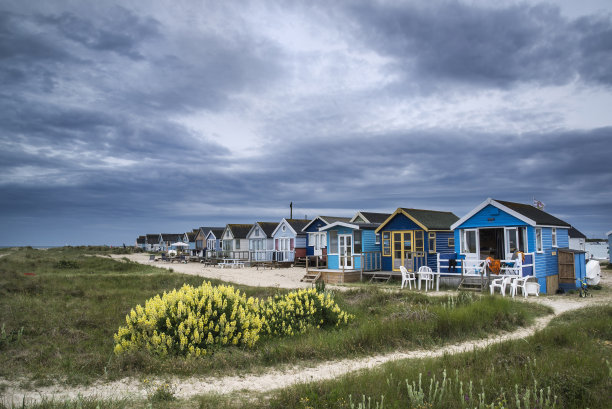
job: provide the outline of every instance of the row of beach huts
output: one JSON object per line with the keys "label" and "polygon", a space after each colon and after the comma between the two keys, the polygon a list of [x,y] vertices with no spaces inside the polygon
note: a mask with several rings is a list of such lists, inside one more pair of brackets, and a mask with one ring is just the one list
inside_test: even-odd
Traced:
{"label": "row of beach huts", "polygon": [[346,282],[362,280],[365,276],[371,279],[386,279],[400,275],[400,266],[413,273],[423,266],[427,266],[437,273],[447,275],[467,275],[467,261],[490,259],[513,262],[520,253],[522,274],[534,277],[543,293],[554,293],[560,288],[577,288],[584,277],[585,256],[584,243],[586,237],[566,222],[530,204],[496,200],[489,198],[461,218],[450,212],[408,208],[398,208],[392,213],[379,213],[360,211],[351,217],[317,216],[310,220],[286,218],[277,221],[248,224],[228,224],[223,227],[200,227],[181,234],[147,234],[137,238],[136,246],[147,252],[166,252],[170,250],[181,250],[192,258],[207,261],[226,259],[240,260],[245,263],[282,265],[303,263],[307,274],[328,282]]}

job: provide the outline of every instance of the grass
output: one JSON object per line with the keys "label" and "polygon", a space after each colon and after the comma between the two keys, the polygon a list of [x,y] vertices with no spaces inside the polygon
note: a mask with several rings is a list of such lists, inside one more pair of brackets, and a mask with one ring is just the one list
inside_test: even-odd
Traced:
{"label": "grass", "polygon": [[[237,408],[246,407],[253,408],[362,408],[442,408],[485,407],[478,404],[482,401],[493,408],[516,408],[518,400],[522,407],[536,408],[551,407],[554,401],[557,408],[608,408],[612,406],[612,306],[608,305],[571,312],[555,318],[549,327],[524,340],[510,341],[477,351],[434,359],[396,361],[372,370],[347,375],[337,380],[296,385],[247,402],[232,398],[215,396],[203,396],[198,399],[199,407]],[[423,395],[409,391],[409,385],[418,391],[420,378]],[[446,386],[441,386],[445,372],[447,379]],[[550,397],[549,405],[545,406],[546,396]]]}
{"label": "grass", "polygon": [[[113,354],[113,335],[131,308],[157,294],[186,284],[199,285],[203,278],[121,260],[93,256],[99,249],[85,248],[64,248],[41,250],[21,248],[0,259],[0,325],[4,325],[5,340],[0,342],[0,377],[7,379],[25,379],[23,386],[45,384],[58,381],[73,384],[88,383],[98,379],[114,379],[125,376],[227,374],[258,370],[279,365],[359,356],[396,350],[434,346],[478,337],[528,324],[535,316],[549,313],[548,308],[499,298],[483,297],[481,301],[464,295],[451,300],[445,297],[432,298],[413,292],[390,292],[372,288],[362,288],[334,295],[339,305],[357,317],[347,328],[319,331],[313,330],[301,336],[281,339],[264,338],[253,349],[231,348],[220,350],[212,357],[196,359],[160,358],[143,353],[126,354],[118,357]],[[263,297],[274,294],[279,289],[236,286],[250,296]],[[111,249],[101,248],[109,254]]]}

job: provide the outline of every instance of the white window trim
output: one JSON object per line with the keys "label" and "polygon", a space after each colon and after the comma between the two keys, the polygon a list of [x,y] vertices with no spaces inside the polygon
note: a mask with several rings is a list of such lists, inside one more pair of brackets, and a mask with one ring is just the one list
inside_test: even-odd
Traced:
{"label": "white window trim", "polygon": [[557,230],[554,226],[551,230],[552,240],[552,246],[553,248],[557,248],[558,247],[558,243]]}
{"label": "white window trim", "polygon": [[[536,253],[544,253],[543,242],[543,235],[542,228],[538,227],[536,228],[535,229],[535,239]],[[538,230],[539,232],[539,243],[538,240]]]}
{"label": "white window trim", "polygon": [[[461,231],[460,238],[461,242],[460,244],[460,248],[461,254],[465,255],[470,254],[476,254],[478,258],[479,254],[480,245],[479,242],[479,233],[478,229],[464,229]],[[476,249],[476,253],[470,253],[466,252],[464,247],[466,242],[466,237],[467,233],[472,231],[475,232]]]}

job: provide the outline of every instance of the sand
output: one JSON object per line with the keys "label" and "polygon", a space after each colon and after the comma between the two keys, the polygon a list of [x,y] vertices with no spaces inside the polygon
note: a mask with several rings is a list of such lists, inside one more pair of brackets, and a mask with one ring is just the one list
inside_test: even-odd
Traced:
{"label": "sand", "polygon": [[289,288],[305,288],[311,286],[311,284],[299,282],[305,273],[305,268],[300,268],[296,267],[286,268],[267,269],[251,267],[239,268],[204,267],[203,264],[195,262],[183,263],[174,262],[150,261],[148,254],[134,254],[130,255],[112,255],[113,258],[119,259],[126,257],[131,260],[140,263],[173,270],[181,273],[200,276],[213,279],[219,279],[228,282],[251,286]]}
{"label": "sand", "polygon": [[[555,315],[594,304],[606,304],[612,301],[610,292],[602,292],[591,298],[580,298],[576,295],[531,297],[525,299],[519,298],[524,302],[533,302],[545,304],[553,308],[555,314],[537,319],[532,326],[478,340],[448,345],[434,349],[423,349],[382,354],[363,358],[324,362],[311,366],[296,365],[266,371],[262,373],[215,377],[165,378],[151,379],[148,385],[135,378],[127,378],[112,382],[100,381],[91,386],[68,387],[63,385],[56,385],[31,389],[21,389],[18,382],[5,382],[4,400],[16,404],[41,401],[43,397],[59,400],[74,399],[80,396],[104,399],[111,398],[145,398],[152,389],[150,384],[157,385],[169,380],[176,389],[174,395],[182,399],[208,393],[226,394],[237,393],[258,393],[286,387],[299,383],[332,379],[351,372],[373,368],[388,362],[403,359],[411,359],[439,357],[445,354],[455,354],[482,348],[508,340],[524,338],[530,336],[547,325]],[[220,279],[240,284],[274,286],[292,288],[304,286],[299,281],[304,272],[304,268],[296,268],[272,270],[258,270],[251,268],[228,270],[213,268],[205,268],[197,264],[171,264],[156,262],[153,264],[185,273]],[[604,273],[602,277],[602,285],[609,287],[612,283],[608,274]],[[128,257],[135,261],[148,263],[146,256],[137,255]]]}

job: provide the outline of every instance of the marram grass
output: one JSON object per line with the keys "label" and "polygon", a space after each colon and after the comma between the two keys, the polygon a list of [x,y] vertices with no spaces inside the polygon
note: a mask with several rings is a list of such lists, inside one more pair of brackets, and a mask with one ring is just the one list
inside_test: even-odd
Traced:
{"label": "marram grass", "polygon": [[313,289],[304,289],[270,297],[265,301],[242,294],[232,286],[224,285],[214,286],[208,281],[199,286],[185,285],[181,288],[147,300],[144,307],[137,305],[126,317],[126,326],[121,326],[114,336],[115,345],[114,351],[117,355],[131,351],[146,350],[159,355],[204,356],[213,352],[215,348],[230,345],[252,348],[262,335],[279,336],[290,336],[306,332],[309,328],[333,325],[347,324],[353,316],[341,310],[329,293],[320,293]]}

